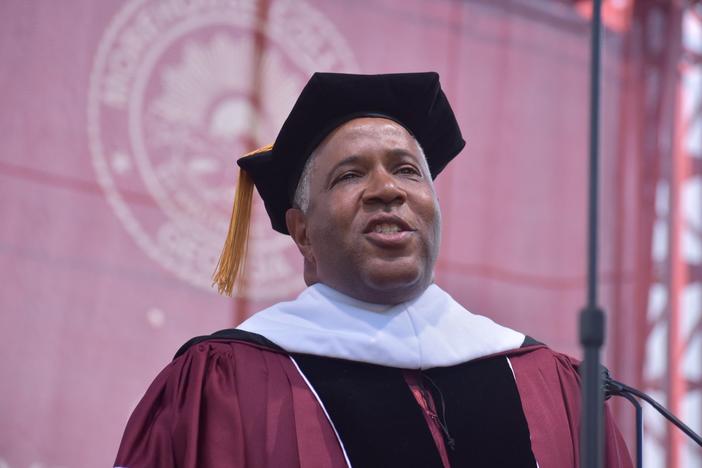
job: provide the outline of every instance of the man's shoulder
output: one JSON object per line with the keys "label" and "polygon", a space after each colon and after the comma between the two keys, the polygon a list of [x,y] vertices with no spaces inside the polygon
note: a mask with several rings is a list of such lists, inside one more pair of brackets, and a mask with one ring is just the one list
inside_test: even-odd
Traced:
{"label": "man's shoulder", "polygon": [[514,360],[517,359],[532,363],[537,366],[552,365],[560,366],[575,370],[576,371],[581,361],[569,355],[553,349],[546,344],[536,340],[527,335],[521,347],[505,352],[506,356]]}
{"label": "man's shoulder", "polygon": [[580,379],[578,369],[580,361],[568,355],[552,349],[546,345],[535,341],[528,343],[525,339],[525,344],[521,347],[506,353],[521,393],[523,388],[532,387],[542,389],[533,393],[541,394],[547,387],[550,392],[557,390],[569,395],[579,395]]}
{"label": "man's shoulder", "polygon": [[226,329],[207,335],[194,337],[181,346],[170,363],[165,366],[151,386],[158,392],[162,390],[171,395],[182,394],[200,394],[204,388],[209,390],[200,396],[204,398],[217,397],[216,392],[218,385],[209,385],[214,382],[227,381],[229,386],[236,388],[238,382],[246,382],[250,388],[264,388],[271,382],[282,385],[295,379],[295,367],[287,352],[263,336],[237,329]]}
{"label": "man's shoulder", "polygon": [[520,346],[511,348],[495,353],[487,354],[475,360],[498,357],[506,357],[511,359],[520,358],[527,360],[540,361],[561,360],[569,362],[576,366],[578,362],[576,359],[552,349],[548,344],[539,341],[528,335],[524,335],[524,338]]}
{"label": "man's shoulder", "polygon": [[210,344],[218,342],[222,343],[239,344],[248,346],[252,346],[265,351],[269,351],[280,354],[287,354],[285,350],[265,337],[259,334],[235,328],[230,328],[217,331],[209,335],[205,335],[193,337],[180,347],[174,356],[174,360],[194,349],[199,345],[206,344]]}

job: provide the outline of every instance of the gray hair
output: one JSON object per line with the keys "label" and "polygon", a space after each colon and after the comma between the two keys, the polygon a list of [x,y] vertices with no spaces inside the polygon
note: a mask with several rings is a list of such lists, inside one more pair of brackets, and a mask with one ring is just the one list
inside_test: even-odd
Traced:
{"label": "gray hair", "polygon": [[[310,190],[311,175],[317,155],[317,148],[310,155],[305,164],[293,197],[293,207],[299,209],[304,213],[306,213],[309,207],[310,199]],[[425,174],[430,175],[427,159],[423,149],[419,142],[414,137],[413,139],[421,156],[420,162],[425,173]],[[429,182],[433,190],[433,180],[429,176]]]}
{"label": "gray hair", "polygon": [[316,148],[307,159],[296,188],[293,199],[293,207],[299,209],[306,214],[309,207],[310,197],[310,185],[311,175],[317,152]]}

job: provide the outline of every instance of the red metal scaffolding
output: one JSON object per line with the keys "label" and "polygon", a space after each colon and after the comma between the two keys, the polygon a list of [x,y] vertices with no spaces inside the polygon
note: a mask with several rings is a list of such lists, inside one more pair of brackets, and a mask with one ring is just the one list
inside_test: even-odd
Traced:
{"label": "red metal scaffolding", "polygon": [[[640,1],[636,11],[643,29],[645,66],[644,79],[652,84],[646,97],[657,96],[656,112],[647,115],[644,130],[656,143],[643,149],[650,152],[643,157],[652,165],[642,169],[642,187],[646,186],[652,174],[657,173],[654,219],[650,225],[652,229],[647,307],[641,311],[644,324],[645,362],[642,372],[644,390],[666,403],[669,409],[699,432],[702,422],[702,290],[702,59],[702,4],[698,1],[674,2]],[[645,460],[648,466],[662,466],[676,468],[702,466],[702,451],[675,428],[663,423],[659,415],[649,414],[646,419]],[[658,82],[658,93],[651,93],[653,82]]]}

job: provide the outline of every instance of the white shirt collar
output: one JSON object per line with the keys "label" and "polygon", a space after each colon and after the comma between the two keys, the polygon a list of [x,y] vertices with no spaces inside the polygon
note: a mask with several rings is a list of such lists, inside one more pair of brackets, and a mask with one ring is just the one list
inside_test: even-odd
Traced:
{"label": "white shirt collar", "polygon": [[497,324],[488,318],[470,313],[438,286],[432,285],[420,296],[410,301],[393,306],[366,303],[347,296],[323,284],[316,284],[307,288],[293,301],[279,303],[254,315],[240,325],[239,329],[260,334],[288,351],[345,359],[401,368],[422,369],[454,365],[487,355],[520,347],[524,339],[523,334]]}

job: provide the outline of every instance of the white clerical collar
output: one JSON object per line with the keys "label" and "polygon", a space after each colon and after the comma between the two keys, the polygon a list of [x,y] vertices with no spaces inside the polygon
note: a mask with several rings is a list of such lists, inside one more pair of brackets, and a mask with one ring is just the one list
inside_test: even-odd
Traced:
{"label": "white clerical collar", "polygon": [[279,303],[257,313],[237,328],[262,335],[288,351],[352,360],[387,366],[414,369],[424,369],[454,365],[487,355],[520,347],[524,339],[523,334],[497,324],[487,318],[470,313],[438,286],[432,285],[420,296],[410,301],[392,306],[366,303],[347,296],[323,284],[316,284],[307,288],[294,301]]}

